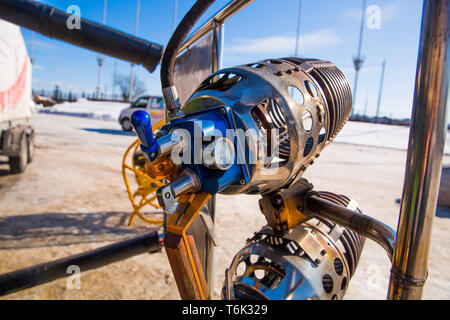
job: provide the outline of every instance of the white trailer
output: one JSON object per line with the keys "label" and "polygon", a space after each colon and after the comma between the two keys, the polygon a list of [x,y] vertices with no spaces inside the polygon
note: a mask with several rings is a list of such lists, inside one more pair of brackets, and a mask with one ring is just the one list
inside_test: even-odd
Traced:
{"label": "white trailer", "polygon": [[9,157],[9,162],[11,173],[20,173],[24,171],[28,163],[32,160],[34,149],[34,130],[29,124],[29,119],[31,116],[31,105],[32,101],[31,90],[31,64],[21,32],[19,27],[3,20],[0,20],[0,155],[4,155]]}

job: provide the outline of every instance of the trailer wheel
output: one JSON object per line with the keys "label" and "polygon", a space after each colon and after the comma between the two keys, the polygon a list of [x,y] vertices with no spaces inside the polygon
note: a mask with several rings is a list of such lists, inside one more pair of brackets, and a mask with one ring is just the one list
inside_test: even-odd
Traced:
{"label": "trailer wheel", "polygon": [[34,134],[32,133],[28,135],[27,136],[27,163],[31,163],[33,159],[34,153]]}
{"label": "trailer wheel", "polygon": [[121,122],[122,129],[125,131],[131,131],[133,128],[131,124],[131,122],[128,118],[124,118]]}
{"label": "trailer wheel", "polygon": [[10,156],[9,159],[9,164],[11,173],[23,173],[25,170],[27,165],[28,159],[27,141],[26,134],[23,134],[20,140],[19,151],[19,156]]}

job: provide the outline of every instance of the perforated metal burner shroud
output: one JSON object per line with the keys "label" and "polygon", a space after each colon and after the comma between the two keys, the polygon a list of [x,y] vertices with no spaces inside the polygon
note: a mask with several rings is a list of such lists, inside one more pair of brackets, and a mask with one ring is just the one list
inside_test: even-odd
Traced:
{"label": "perforated metal burner shroud", "polygon": [[306,168],[318,155],[321,151],[336,135],[346,122],[351,112],[352,99],[349,83],[343,73],[331,62],[312,59],[285,58],[265,60],[254,63],[221,70],[211,75],[202,83],[183,108],[186,114],[223,105],[232,107],[235,125],[248,133],[245,142],[245,150],[253,153],[255,161],[249,161],[248,166],[251,176],[250,182],[244,185],[231,185],[221,192],[228,194],[239,193],[268,193],[288,184],[301,175]]}
{"label": "perforated metal burner shroud", "polygon": [[[263,299],[284,300],[331,299],[342,299],[347,291],[349,282],[355,271],[365,242],[365,238],[352,231],[335,224],[325,219],[312,219],[293,228],[281,234],[275,234],[270,228],[266,226],[247,241],[247,245],[236,254],[227,272],[222,293],[223,298],[230,299],[259,300]],[[345,196],[327,192],[319,192],[320,197],[345,207],[350,207],[356,211],[361,212],[356,203]]]}

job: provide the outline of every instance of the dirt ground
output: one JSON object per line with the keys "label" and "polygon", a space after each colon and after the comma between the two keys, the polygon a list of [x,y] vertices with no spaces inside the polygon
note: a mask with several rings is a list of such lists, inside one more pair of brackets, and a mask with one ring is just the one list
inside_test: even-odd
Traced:
{"label": "dirt ground", "polygon": [[[148,231],[152,227],[138,221],[130,228],[126,224],[131,208],[121,174],[121,159],[126,148],[136,137],[121,131],[119,125],[114,122],[36,113],[31,121],[36,131],[36,157],[23,175],[9,175],[5,157],[1,158],[0,167],[0,273],[7,272],[92,249]],[[399,205],[402,189],[406,151],[386,148],[360,146],[336,142],[330,145],[305,175],[315,186],[317,190],[326,190],[347,195],[359,203],[364,213],[380,219],[395,228],[397,224]],[[81,289],[67,289],[66,279],[62,279],[2,297],[2,299],[179,299],[175,283],[164,251],[153,254],[144,254],[81,274]],[[214,258],[215,269],[213,298],[219,298],[225,270],[234,255],[244,244],[246,239],[266,223],[258,207],[259,196],[217,196],[216,229],[219,242]],[[440,208],[434,220],[429,266],[429,276],[422,296],[426,299],[450,299],[449,287],[450,283],[450,211]],[[351,281],[346,299],[384,299],[386,295],[390,265],[385,252],[371,241],[367,241],[356,273]],[[446,156],[443,163],[450,163],[450,157]]]}

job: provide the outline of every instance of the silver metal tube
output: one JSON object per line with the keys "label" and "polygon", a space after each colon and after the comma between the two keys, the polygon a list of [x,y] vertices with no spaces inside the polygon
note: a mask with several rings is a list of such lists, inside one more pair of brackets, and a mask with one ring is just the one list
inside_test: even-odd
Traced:
{"label": "silver metal tube", "polygon": [[349,209],[336,204],[327,200],[323,199],[316,195],[306,196],[305,205],[304,204],[305,210],[304,214],[308,216],[316,216],[324,218],[351,230],[356,232],[361,235],[374,241],[385,249],[391,262],[393,257],[395,238],[396,238],[395,231],[387,225],[371,217]]}
{"label": "silver metal tube", "polygon": [[214,26],[214,22],[219,23],[225,22],[229,18],[237,12],[246,6],[254,0],[233,0],[220,10],[210,19],[201,26],[195,31],[192,34],[183,44],[178,51],[179,55],[181,53],[193,44],[198,40],[207,34],[212,30]]}
{"label": "silver metal tube", "polygon": [[[220,22],[218,28],[218,68],[217,66],[218,70],[219,70],[223,68],[224,45],[225,29],[225,27],[224,22]],[[214,72],[217,71],[217,70],[214,70]]]}
{"label": "silver metal tube", "polygon": [[178,154],[182,152],[186,147],[183,145],[182,141],[182,137],[174,131],[174,132],[165,135],[157,139],[158,144],[159,148],[159,156],[164,156],[171,155],[171,154],[176,147],[178,149],[174,151]]}
{"label": "silver metal tube", "polygon": [[217,71],[223,67],[223,58],[224,36],[224,22],[218,22],[214,20],[213,23],[213,44],[212,49],[213,47],[212,54],[212,68],[211,72],[213,72],[213,73]]}
{"label": "silver metal tube", "polygon": [[195,173],[191,171],[185,170],[181,175],[172,181],[169,185],[172,189],[173,194],[175,198],[183,194],[191,192],[195,192],[199,190],[201,183],[198,177]]}
{"label": "silver metal tube", "polygon": [[[219,22],[214,19],[212,24],[213,30],[213,42],[212,63],[212,73],[213,73],[224,67],[223,66],[223,60],[224,38],[224,21]],[[207,234],[205,244],[205,261],[204,265],[205,275],[208,287],[210,291],[213,291],[213,259],[215,242],[213,245],[211,238]],[[211,220],[213,225],[210,229],[214,230],[215,206],[215,194],[210,200],[207,206]],[[205,229],[209,229],[206,226]],[[201,232],[203,233],[203,229]]]}
{"label": "silver metal tube", "polygon": [[388,299],[421,299],[423,288],[427,275],[427,268],[433,218],[435,214],[445,139],[446,104],[448,95],[449,77],[448,37],[450,16],[448,0],[425,0],[422,18],[422,26],[419,49],[410,133],[402,200],[398,225],[398,236],[395,246],[394,260],[391,272]]}
{"label": "silver metal tube", "polygon": [[199,178],[195,172],[189,169],[185,169],[177,178],[172,181],[167,185],[159,188],[156,193],[158,201],[160,205],[163,209],[169,213],[176,213],[178,205],[184,205],[177,202],[176,199],[180,195],[188,193],[194,193],[200,190],[201,186],[201,182]]}

